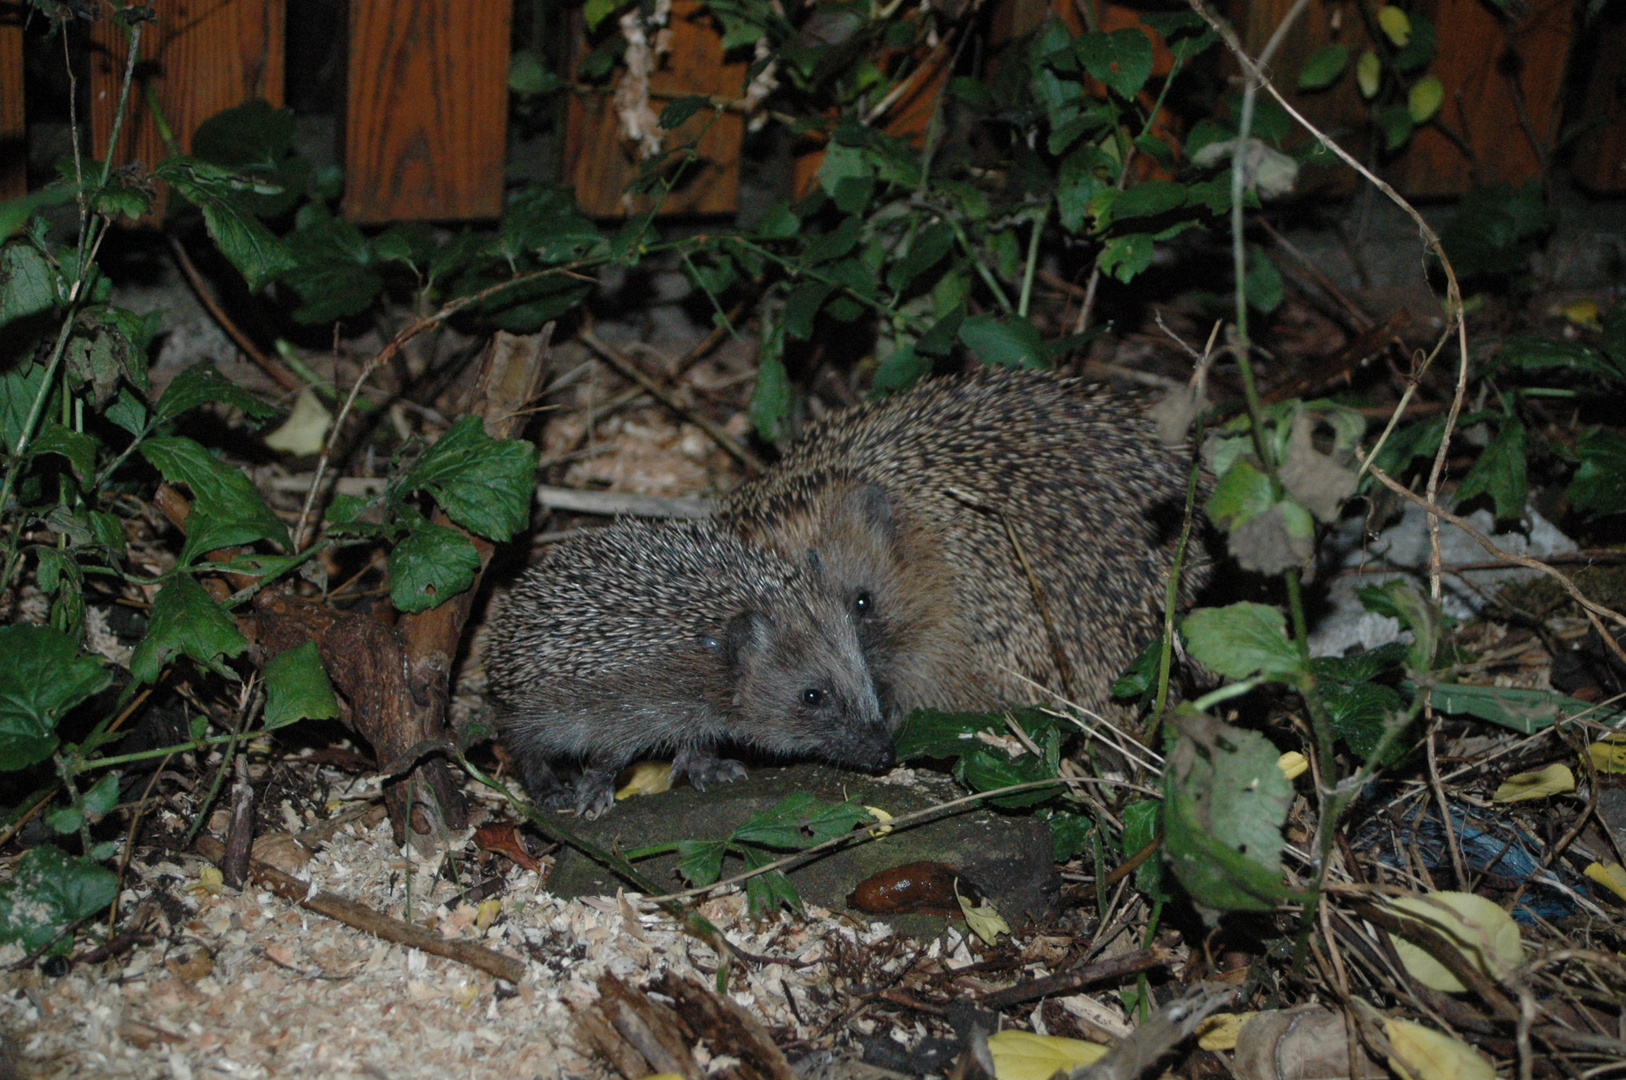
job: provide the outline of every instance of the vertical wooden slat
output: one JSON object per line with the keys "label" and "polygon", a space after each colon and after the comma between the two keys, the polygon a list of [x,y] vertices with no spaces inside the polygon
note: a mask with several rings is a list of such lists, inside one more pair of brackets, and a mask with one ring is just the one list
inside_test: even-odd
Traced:
{"label": "vertical wooden slat", "polygon": [[0,199],[14,198],[26,193],[27,177],[26,126],[24,106],[23,34],[20,20],[26,7],[12,12],[0,12]]}
{"label": "vertical wooden slat", "polygon": [[512,5],[488,0],[351,0],[345,122],[346,218],[355,222],[495,217],[501,213],[506,149],[507,81]]}
{"label": "vertical wooden slat", "polygon": [[[584,210],[592,215],[613,217],[648,208],[653,203],[650,197],[623,198],[623,192],[639,171],[637,149],[626,140],[609,95],[572,95],[567,114],[565,157],[567,175]],[[733,101],[743,94],[746,59],[726,60],[717,31],[696,0],[673,0],[669,25],[671,50],[650,80],[650,105],[658,113],[670,100],[695,93]],[[737,209],[743,117],[734,112],[716,116],[707,108],[674,131],[666,133],[666,147],[682,146],[700,133],[697,148],[699,160],[687,167],[678,187],[661,203],[662,214],[725,214]]]}
{"label": "vertical wooden slat", "polygon": [[[181,151],[186,152],[196,128],[213,114],[258,97],[280,107],[284,88],[284,0],[149,0],[158,17],[144,26],[137,69],[138,85],[132,87],[114,161],[121,165],[137,160],[149,167],[168,155],[153,115],[146,106],[139,81],[152,78],[161,108]],[[106,16],[93,23],[90,87],[93,142],[90,151],[98,159],[105,153],[128,57],[128,41],[121,24]]]}
{"label": "vertical wooden slat", "polygon": [[1539,176],[1541,162],[1532,138],[1544,147],[1554,138],[1555,110],[1574,26],[1574,5],[1568,0],[1532,0],[1524,17],[1511,25],[1482,0],[1434,0],[1421,6],[1439,31],[1439,52],[1432,70],[1442,81],[1446,94],[1438,117],[1471,144],[1472,158],[1436,127],[1419,128],[1390,171],[1398,186],[1408,196],[1423,197],[1458,194],[1474,182],[1520,184]]}
{"label": "vertical wooden slat", "polygon": [[1626,191],[1626,12],[1617,7],[1613,13],[1605,12],[1603,25],[1597,28],[1593,43],[1594,59],[1579,116],[1586,128],[1577,140],[1572,165],[1572,175],[1580,183],[1597,192],[1610,193]]}

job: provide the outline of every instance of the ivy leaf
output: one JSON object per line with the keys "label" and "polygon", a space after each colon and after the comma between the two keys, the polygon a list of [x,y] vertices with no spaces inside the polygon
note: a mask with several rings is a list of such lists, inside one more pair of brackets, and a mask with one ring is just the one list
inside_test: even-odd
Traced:
{"label": "ivy leaf", "polygon": [[1626,510],[1626,438],[1612,431],[1602,428],[1594,428],[1583,434],[1574,445],[1582,460],[1566,492],[1572,506],[1583,513],[1595,515],[1615,514]]}
{"label": "ivy leaf", "polygon": [[480,418],[468,415],[450,428],[401,479],[401,491],[428,489],[445,512],[454,522],[490,540],[505,541],[528,524],[535,485],[536,450],[530,443],[517,439],[495,440],[485,433]]}
{"label": "ivy leaf", "polygon": [[1044,369],[1050,367],[1042,337],[1032,322],[1019,316],[1001,320],[989,315],[975,315],[964,320],[957,333],[960,339],[983,363],[1007,367]]}
{"label": "ivy leaf", "polygon": [[1523,425],[1510,416],[1502,419],[1498,433],[1482,452],[1458,487],[1456,500],[1459,506],[1483,494],[1490,494],[1498,521],[1517,520],[1523,516],[1529,489],[1526,462],[1526,435]]}
{"label": "ivy leaf", "polygon": [[338,704],[320,658],[317,645],[310,640],[274,656],[263,668],[267,697],[263,712],[267,730],[278,728],[302,719],[333,719],[339,715]]}
{"label": "ivy leaf", "polygon": [[1201,663],[1218,673],[1234,679],[1247,679],[1257,674],[1294,684],[1305,671],[1305,663],[1299,649],[1286,636],[1284,615],[1276,608],[1258,603],[1242,602],[1222,608],[1202,608],[1193,612],[1181,623],[1181,633],[1192,656]]}
{"label": "ivy leaf", "polygon": [[470,586],[480,566],[479,554],[468,538],[454,529],[439,525],[425,524],[416,529],[392,550],[389,560],[392,602],[399,612],[416,612],[431,609]]}
{"label": "ivy leaf", "polygon": [[141,453],[172,484],[186,484],[193,492],[193,507],[187,523],[187,540],[180,557],[187,566],[206,551],[268,539],[287,550],[292,546],[286,527],[267,506],[251,482],[239,469],[219,461],[197,442],[183,437],[161,437],[148,440],[141,445]]}
{"label": "ivy leaf", "polygon": [[66,634],[46,626],[18,625],[0,627],[0,771],[21,770],[50,755],[59,744],[54,729],[64,714],[109,684],[111,677],[98,657],[81,655],[76,641]]}
{"label": "ivy leaf", "polygon": [[147,634],[136,648],[130,663],[131,673],[138,682],[151,683],[157,679],[164,666],[175,655],[187,656],[203,667],[229,677],[236,677],[223,663],[223,658],[239,656],[249,645],[232,620],[192,577],[182,574],[171,578],[160,590],[154,603]]}
{"label": "ivy leaf", "polygon": [[204,362],[187,367],[175,376],[159,399],[153,410],[156,422],[165,422],[205,402],[216,402],[237,408],[252,419],[262,420],[278,414],[277,408],[244,390],[221,374],[211,362]]}
{"label": "ivy leaf", "polygon": [[1153,50],[1149,38],[1139,29],[1123,29],[1105,33],[1093,33],[1082,36],[1075,47],[1078,60],[1092,76],[1105,83],[1123,99],[1132,100],[1150,78],[1153,62]]}
{"label": "ivy leaf", "polygon": [[[11,880],[0,885],[0,941],[17,944],[29,952],[45,948],[66,926],[104,910],[117,895],[117,875],[87,858],[70,857],[51,845],[40,845],[27,851],[16,865]],[[56,945],[55,952],[66,953],[72,945],[67,937]]]}

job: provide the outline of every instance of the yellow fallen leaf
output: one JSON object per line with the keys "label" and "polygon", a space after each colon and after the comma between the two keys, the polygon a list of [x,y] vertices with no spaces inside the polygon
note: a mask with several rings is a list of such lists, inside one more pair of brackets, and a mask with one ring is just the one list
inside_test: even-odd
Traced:
{"label": "yellow fallen leaf", "polygon": [[[1408,916],[1420,917],[1418,921],[1450,940],[1475,967],[1494,979],[1504,979],[1524,961],[1524,953],[1517,926],[1505,910],[1490,900],[1470,893],[1443,891],[1389,901],[1389,909]],[[1466,989],[1457,978],[1428,952],[1391,931],[1390,938],[1407,972],[1429,988],[1445,992],[1462,992]]]}
{"label": "yellow fallen leaf", "polygon": [[963,915],[970,929],[989,946],[994,945],[999,933],[1011,934],[1010,928],[993,905],[974,906],[958,891],[958,880],[955,884],[955,894]]}
{"label": "yellow fallen leaf", "polygon": [[1209,1017],[1200,1024],[1196,1030],[1199,1048],[1210,1051],[1235,1049],[1238,1036],[1244,1026],[1256,1013],[1252,1011],[1240,1013],[1221,1013]]}
{"label": "yellow fallen leaf", "polygon": [[1411,26],[1407,13],[1397,6],[1385,5],[1378,10],[1378,22],[1384,33],[1396,47],[1403,48],[1410,42]]}
{"label": "yellow fallen leaf", "polygon": [[1619,895],[1622,899],[1626,899],[1626,868],[1617,863],[1602,864],[1594,861],[1585,868],[1584,873],[1586,877]]}
{"label": "yellow fallen leaf", "polygon": [[892,814],[880,808],[866,805],[865,808],[880,825],[869,830],[870,836],[876,838],[886,836],[892,831],[891,826],[886,824],[894,819]]}
{"label": "yellow fallen leaf", "polygon": [[1548,797],[1555,794],[1574,791],[1576,787],[1574,775],[1568,767],[1560,763],[1554,763],[1540,770],[1517,774],[1508,777],[1497,789],[1493,797],[1494,803],[1508,803]]}
{"label": "yellow fallen leaf", "polygon": [[1409,1021],[1390,1019],[1385,1022],[1385,1033],[1390,1045],[1389,1064],[1403,1080],[1497,1080],[1494,1065],[1470,1046],[1460,1040]]}
{"label": "yellow fallen leaf", "polygon": [[475,925],[481,931],[489,929],[501,912],[501,900],[492,898],[482,901],[478,904]]}
{"label": "yellow fallen leaf", "polygon": [[1278,767],[1288,780],[1292,780],[1308,771],[1309,763],[1305,755],[1297,751],[1291,751],[1282,754],[1278,761]]}
{"label": "yellow fallen leaf", "polygon": [[1586,329],[1601,330],[1600,310],[1597,302],[1589,298],[1582,298],[1564,305],[1561,310],[1563,315],[1569,322]]}
{"label": "yellow fallen leaf", "polygon": [[643,761],[634,766],[626,784],[616,791],[615,798],[620,800],[635,796],[656,794],[669,790],[672,785],[670,763],[657,761]]}
{"label": "yellow fallen leaf", "polygon": [[221,895],[224,888],[223,873],[217,866],[205,864],[199,872],[198,880],[191,890],[199,894]]}
{"label": "yellow fallen leaf", "polygon": [[272,449],[300,456],[316,454],[322,450],[325,438],[333,418],[309,386],[301,391],[289,416],[280,426],[264,437],[265,444]]}
{"label": "yellow fallen leaf", "polygon": [[1016,1030],[1005,1030],[990,1036],[986,1042],[993,1060],[995,1080],[1050,1080],[1059,1072],[1066,1074],[1076,1068],[1092,1064],[1107,1052],[1107,1047],[1089,1042]]}
{"label": "yellow fallen leaf", "polygon": [[1381,72],[1381,61],[1375,53],[1368,51],[1359,56],[1356,67],[1357,84],[1363,96],[1368,99],[1374,98],[1379,89]]}
{"label": "yellow fallen leaf", "polygon": [[1611,773],[1626,773],[1626,735],[1617,734],[1603,737],[1589,746],[1589,755],[1595,768],[1600,772]]}

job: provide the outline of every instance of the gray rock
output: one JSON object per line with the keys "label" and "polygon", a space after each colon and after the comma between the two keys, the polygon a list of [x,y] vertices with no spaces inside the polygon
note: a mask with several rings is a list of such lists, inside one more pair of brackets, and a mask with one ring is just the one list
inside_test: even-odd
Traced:
{"label": "gray rock", "polygon": [[[792,871],[788,876],[806,902],[845,912],[847,894],[862,881],[883,870],[918,861],[937,861],[952,867],[994,905],[1012,927],[1055,911],[1060,890],[1048,824],[1027,814],[1007,815],[972,804],[920,825],[896,830],[877,840],[844,848]],[[600,820],[562,819],[562,823],[588,841],[623,851],[685,839],[707,840],[724,838],[750,815],[769,809],[791,792],[808,792],[824,803],[851,799],[899,817],[954,799],[965,792],[946,776],[902,769],[885,779],[814,765],[795,766],[753,769],[744,780],[713,787],[703,793],[684,787],[658,795],[623,800]],[[560,897],[609,894],[626,884],[578,852],[562,850],[545,887]],[[677,891],[687,884],[677,875],[675,854],[642,861],[639,869],[656,884]],[[878,916],[905,933],[934,934],[942,927],[942,920],[924,916]],[[724,863],[724,877],[743,871],[743,865],[732,857]]]}

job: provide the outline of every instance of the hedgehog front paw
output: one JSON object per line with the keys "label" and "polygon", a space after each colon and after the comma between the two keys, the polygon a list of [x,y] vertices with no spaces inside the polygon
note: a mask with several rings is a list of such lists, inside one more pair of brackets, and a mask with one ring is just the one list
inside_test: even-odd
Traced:
{"label": "hedgehog front paw", "polygon": [[671,771],[673,782],[685,777],[696,790],[704,792],[709,785],[733,782],[746,776],[745,766],[737,760],[719,758],[708,748],[691,748],[680,752],[673,762]]}
{"label": "hedgehog front paw", "polygon": [[591,763],[585,766],[576,781],[574,789],[574,809],[576,814],[594,821],[613,807],[615,799],[615,778],[620,768],[620,764]]}

